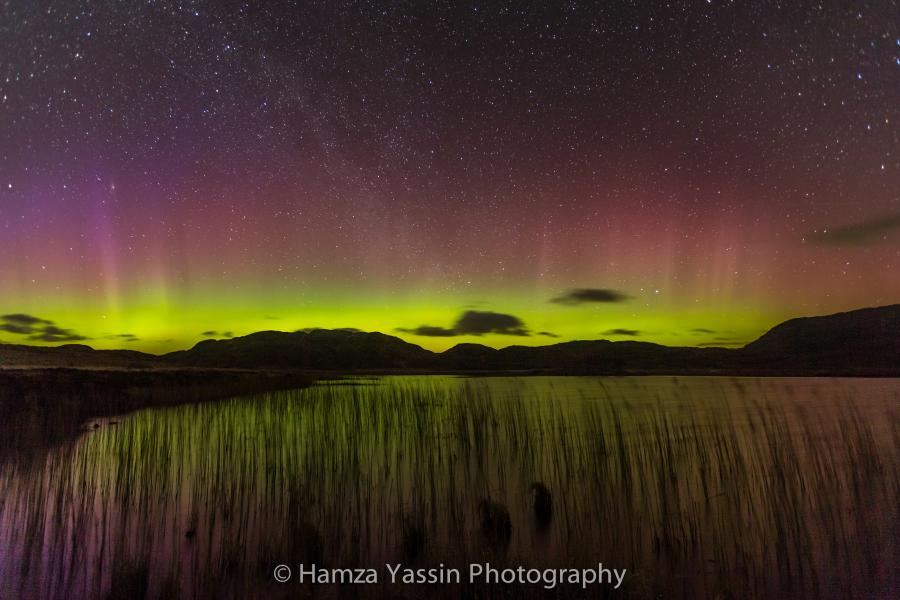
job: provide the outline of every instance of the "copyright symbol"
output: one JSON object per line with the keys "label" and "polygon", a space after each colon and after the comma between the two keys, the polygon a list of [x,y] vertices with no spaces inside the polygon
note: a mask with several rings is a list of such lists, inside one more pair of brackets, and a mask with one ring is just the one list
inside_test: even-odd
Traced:
{"label": "copyright symbol", "polygon": [[291,577],[291,571],[289,567],[285,565],[279,565],[275,567],[273,574],[276,581],[280,583],[284,583],[288,581]]}

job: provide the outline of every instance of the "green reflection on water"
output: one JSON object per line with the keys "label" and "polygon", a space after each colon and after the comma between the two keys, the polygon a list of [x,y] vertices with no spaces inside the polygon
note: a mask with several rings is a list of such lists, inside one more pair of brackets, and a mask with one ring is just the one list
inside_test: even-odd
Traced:
{"label": "green reflection on water", "polygon": [[[4,596],[100,597],[108,593],[204,596],[311,592],[308,588],[276,587],[270,576],[274,564],[316,563],[335,567],[383,565],[386,561],[457,565],[478,561],[541,567],[604,564],[628,569],[625,590],[635,597],[704,597],[727,594],[851,597],[881,592],[897,585],[898,481],[898,380],[857,380],[681,378],[469,378],[416,376],[326,382],[311,388],[214,403],[144,410],[85,434],[73,446],[53,451],[34,465],[0,465],[0,517],[3,528],[0,567]],[[486,498],[508,511],[513,530],[509,541],[492,539],[482,531],[477,506]],[[536,524],[530,486],[539,481],[553,494],[553,517],[546,532]],[[502,593],[525,596],[535,590],[513,588]],[[425,588],[402,588],[404,594],[425,595]],[[380,587],[360,591],[377,597],[386,591]]]}

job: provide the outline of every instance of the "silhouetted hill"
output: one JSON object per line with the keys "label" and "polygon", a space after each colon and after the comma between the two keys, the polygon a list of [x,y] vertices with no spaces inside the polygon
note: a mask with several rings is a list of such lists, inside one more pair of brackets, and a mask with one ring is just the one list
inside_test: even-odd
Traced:
{"label": "silhouetted hill", "polygon": [[0,344],[0,365],[61,366],[256,368],[335,370],[399,370],[445,372],[511,371],[583,374],[677,374],[844,375],[900,376],[900,305],[882,307],[862,309],[833,315],[789,320],[777,326],[746,347],[738,349],[683,347],[669,347],[640,341],[573,341],[544,346],[513,346],[497,349],[477,344],[460,344],[442,353],[435,353],[390,335],[349,330],[311,330],[290,333],[267,331],[230,339],[202,341],[190,349],[158,357],[131,351],[98,351],[79,345],[44,348]]}
{"label": "silhouetted hill", "polygon": [[900,304],[874,308],[867,308],[825,316],[791,319],[774,327],[758,339],[744,347],[741,352],[743,361],[746,365],[787,370],[802,369],[813,372],[843,372],[850,369],[876,373],[889,372],[900,374]]}
{"label": "silhouetted hill", "polygon": [[159,362],[158,356],[130,350],[96,350],[84,344],[67,344],[55,347],[32,346],[15,344],[0,344],[0,366],[56,367],[101,368],[136,368],[153,366]]}
{"label": "silhouetted hill", "polygon": [[635,341],[610,342],[606,340],[565,342],[546,346],[513,346],[497,349],[477,344],[460,344],[440,354],[433,353],[395,337],[382,334],[340,330],[320,330],[292,333],[266,332],[235,339],[202,342],[190,350],[165,356],[165,360],[195,366],[292,367],[327,369],[409,369],[451,372],[513,371],[598,374],[653,373],[900,375],[900,305],[854,311],[828,316],[790,320],[775,327],[756,341],[742,349],[674,347]]}
{"label": "silhouetted hill", "polygon": [[441,362],[444,367],[451,370],[488,370],[497,368],[499,350],[479,344],[461,343],[441,353]]}
{"label": "silhouetted hill", "polygon": [[544,346],[511,346],[498,350],[475,344],[459,344],[440,355],[440,364],[453,370],[531,370],[588,373],[615,373],[653,371],[685,371],[721,368],[730,358],[733,351],[720,348],[702,348],[668,347],[652,343],[631,341],[615,342],[604,340],[590,341],[573,341]]}
{"label": "silhouetted hill", "polygon": [[289,333],[268,331],[225,340],[204,340],[189,350],[167,354],[162,358],[167,362],[181,365],[227,367],[269,367],[323,369],[427,369],[435,366],[435,354],[418,346],[389,335],[345,330],[316,330]]}

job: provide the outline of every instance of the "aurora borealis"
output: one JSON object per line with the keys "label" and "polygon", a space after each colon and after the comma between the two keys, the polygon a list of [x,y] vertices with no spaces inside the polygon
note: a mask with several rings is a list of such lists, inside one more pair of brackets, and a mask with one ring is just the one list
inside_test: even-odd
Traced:
{"label": "aurora borealis", "polygon": [[349,327],[391,333],[436,351],[470,341],[496,346],[585,339],[639,339],[674,345],[741,344],[785,318],[900,302],[900,10],[893,0],[843,6],[701,1],[679,3],[323,2],[3,2],[0,8],[0,313],[0,341],[11,343],[78,343],[161,352],[189,346],[206,336],[316,327]]}

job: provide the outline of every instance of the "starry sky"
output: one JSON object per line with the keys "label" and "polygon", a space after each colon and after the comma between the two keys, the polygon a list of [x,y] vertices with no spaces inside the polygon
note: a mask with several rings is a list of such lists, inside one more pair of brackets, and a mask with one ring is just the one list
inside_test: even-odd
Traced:
{"label": "starry sky", "polygon": [[5,0],[0,12],[0,342],[54,344],[70,342],[162,352],[191,346],[202,338],[317,327],[382,330],[437,351],[465,341],[500,346],[601,338],[685,345],[740,345],[785,318],[900,302],[900,6],[893,0],[848,3],[744,2],[306,2]]}

